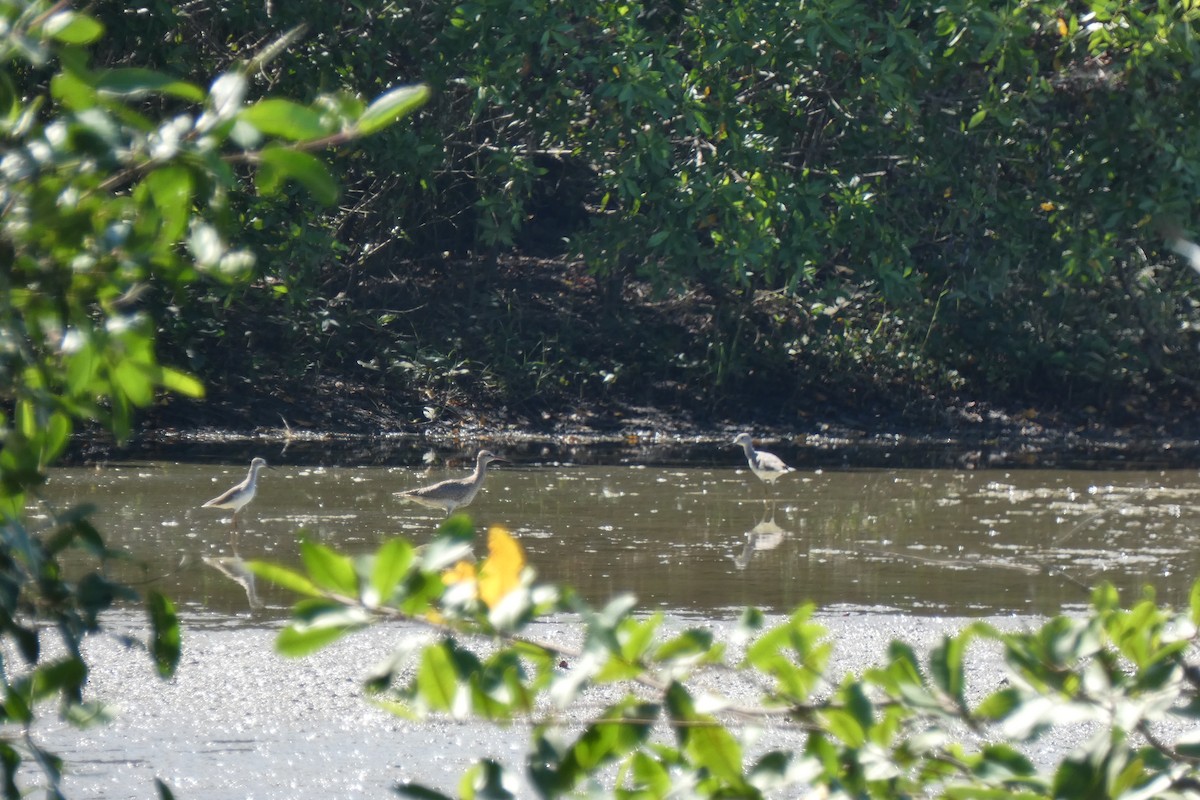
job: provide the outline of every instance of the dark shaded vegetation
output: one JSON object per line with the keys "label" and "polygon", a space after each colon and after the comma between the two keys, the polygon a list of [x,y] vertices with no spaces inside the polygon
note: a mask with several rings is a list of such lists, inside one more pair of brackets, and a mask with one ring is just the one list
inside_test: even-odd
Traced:
{"label": "dark shaded vegetation", "polygon": [[283,204],[242,196],[232,206],[259,261],[257,282],[233,297],[162,298],[175,314],[162,339],[172,359],[201,375],[228,410],[212,423],[233,427],[312,417],[314,396],[328,399],[320,426],[399,426],[475,415],[533,427],[580,410],[612,422],[623,407],[650,405],[676,418],[757,420],[796,428],[828,416],[938,427],[971,401],[1063,419],[1175,426],[1195,405],[1197,281],[1165,244],[1192,222],[1198,181],[1195,10],[1173,3],[1025,3],[1011,9],[965,0],[942,4],[715,2],[616,5],[513,1],[368,7],[352,3],[269,4],[230,1],[188,5],[99,3],[109,62],[135,57],[201,80],[279,31],[306,22],[306,37],[254,77],[262,87],[305,101],[336,85],[373,95],[400,79],[428,81],[434,97],[414,122],[337,159],[348,180],[337,210],[318,209],[300,192]]}

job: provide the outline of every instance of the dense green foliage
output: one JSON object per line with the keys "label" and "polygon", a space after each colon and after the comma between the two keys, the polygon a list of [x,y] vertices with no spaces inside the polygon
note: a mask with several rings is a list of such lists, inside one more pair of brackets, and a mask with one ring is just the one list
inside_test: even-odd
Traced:
{"label": "dense green foliage", "polygon": [[[541,798],[592,795],[628,798],[693,797],[764,797],[813,789],[815,796],[874,798],[1146,798],[1195,797],[1200,751],[1194,732],[1178,737],[1161,723],[1200,717],[1200,664],[1196,660],[1200,604],[1200,581],[1192,588],[1190,609],[1180,612],[1158,606],[1149,594],[1126,610],[1111,585],[1097,588],[1087,615],[1052,618],[1035,630],[1008,633],[979,622],[945,638],[925,659],[904,642],[892,642],[876,668],[842,677],[829,671],[834,644],[805,607],[769,630],[755,610],[745,612],[737,635],[739,655],[701,626],[667,635],[661,615],[637,616],[632,597],[619,596],[595,610],[564,589],[536,584],[512,538],[494,528],[489,534],[489,554],[478,569],[447,569],[470,550],[471,524],[461,515],[448,520],[437,539],[419,551],[403,539],[391,539],[374,553],[352,558],[313,542],[303,544],[303,572],[265,563],[251,565],[258,574],[301,594],[292,623],[277,638],[281,652],[302,656],[347,634],[386,620],[405,619],[434,629],[438,639],[418,647],[406,645],[372,673],[366,685],[380,703],[404,714],[436,714],[534,723],[523,777]],[[484,761],[463,775],[457,797],[522,797],[515,777],[494,761]],[[530,627],[546,614],[574,614],[583,628],[579,649],[540,641]],[[1038,768],[1028,749],[1083,724],[1087,734],[1052,766]],[[627,687],[625,694],[576,727],[560,711],[589,700],[589,690],[601,686]],[[968,665],[973,656],[1003,660],[1007,680],[995,686],[978,686]],[[753,702],[719,693],[722,683],[756,687]],[[400,793],[423,798],[450,798],[431,788],[405,785]],[[750,759],[746,751],[749,738],[777,747]],[[786,730],[774,720],[802,743],[782,748],[772,741]]]}
{"label": "dense green foliage", "polygon": [[144,600],[151,634],[143,645],[163,677],[172,675],[180,654],[180,631],[172,603],[158,592],[140,593],[109,578],[107,563],[124,555],[111,550],[89,520],[90,508],[58,508],[38,491],[79,423],[97,425],[121,440],[131,432],[134,410],[150,405],[160,391],[202,395],[198,379],[159,361],[156,326],[169,307],[199,290],[220,296],[245,281],[255,256],[231,242],[234,232],[227,195],[247,179],[238,171],[252,165],[253,185],[264,195],[276,194],[291,181],[331,203],[338,187],[324,162],[311,153],[377,131],[421,104],[425,87],[396,88],[369,105],[352,95],[328,96],[309,106],[274,97],[248,102],[248,77],[289,43],[286,37],[219,75],[207,88],[150,69],[96,67],[87,51],[104,33],[96,19],[44,1],[0,0],[0,134],[5,144],[0,164],[0,502],[0,632],[6,658],[0,678],[0,793],[16,798],[34,781],[26,766],[41,770],[48,796],[58,796],[61,763],[30,735],[38,704],[55,699],[70,720],[83,724],[102,718],[101,707],[82,700],[89,669],[80,649],[85,636],[102,630],[101,614],[118,603]]}
{"label": "dense green foliage", "polygon": [[[905,2],[699,0],[653,3],[499,0],[377,6],[307,2],[281,4],[229,0],[197,6],[98,4],[114,30],[110,61],[137,55],[205,76],[274,30],[309,21],[314,34],[254,79],[306,102],[317,89],[346,82],[374,94],[397,74],[429,82],[434,97],[415,125],[395,130],[344,162],[349,190],[339,210],[246,207],[242,220],[269,284],[295,301],[272,329],[306,346],[298,371],[308,382],[333,369],[420,405],[453,395],[444,383],[501,402],[608,391],[644,400],[652,386],[683,384],[721,410],[748,396],[767,408],[814,408],[809,392],[894,384],[1069,406],[1116,404],[1133,396],[1191,398],[1196,381],[1197,281],[1164,246],[1164,233],[1191,227],[1198,193],[1197,5],[1193,2]],[[583,260],[612,326],[576,325],[495,288],[495,262],[510,253]],[[635,323],[633,285],[703,301],[683,333]],[[250,314],[269,308],[264,292],[245,295],[242,305],[188,322],[178,334],[253,327]],[[272,363],[246,361],[239,338],[211,365],[192,339],[195,369],[213,377],[269,371]],[[406,285],[414,272],[441,274],[432,284]]]}

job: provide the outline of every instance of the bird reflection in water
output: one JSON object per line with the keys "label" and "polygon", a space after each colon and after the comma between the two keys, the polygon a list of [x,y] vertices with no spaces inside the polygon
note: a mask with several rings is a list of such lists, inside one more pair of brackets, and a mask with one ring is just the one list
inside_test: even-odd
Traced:
{"label": "bird reflection in water", "polygon": [[250,609],[254,611],[260,610],[264,605],[257,593],[255,576],[246,566],[245,560],[235,555],[230,557],[206,557],[202,559],[205,564],[215,569],[228,578],[242,586],[246,594]]}
{"label": "bird reflection in water", "polygon": [[769,503],[770,517],[767,517],[768,504],[764,502],[764,517],[745,534],[746,541],[741,552],[733,556],[734,564],[741,571],[748,567],[756,553],[770,551],[779,547],[790,533],[775,522],[774,515],[774,503]]}

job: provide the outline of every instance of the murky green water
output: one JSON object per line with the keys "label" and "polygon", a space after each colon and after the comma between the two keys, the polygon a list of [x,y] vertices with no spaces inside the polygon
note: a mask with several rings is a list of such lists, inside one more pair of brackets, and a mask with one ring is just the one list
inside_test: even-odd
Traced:
{"label": "murky green water", "polygon": [[[731,448],[727,466],[581,466],[520,460],[493,470],[470,512],[480,525],[503,524],[517,535],[542,579],[572,585],[595,604],[625,590],[637,594],[642,607],[704,614],[752,605],[779,612],[811,599],[825,609],[896,610],[921,614],[1055,613],[1087,602],[1082,586],[1107,578],[1127,593],[1151,583],[1163,600],[1182,601],[1200,563],[1192,535],[1200,519],[1200,481],[1193,470],[1119,471],[802,470],[785,477],[768,493]],[[281,616],[292,598],[259,585],[250,592],[220,571],[233,556],[295,562],[300,531],[349,553],[368,551],[395,534],[426,542],[442,518],[440,513],[398,502],[393,492],[466,472],[462,461],[449,468],[439,460],[434,468],[285,466],[264,472],[257,499],[243,512],[240,537],[232,539],[228,512],[200,508],[201,503],[243,478],[247,465],[153,463],[55,470],[44,496],[54,508],[89,502],[98,508],[96,521],[111,543],[133,553],[133,564],[121,567],[125,580],[158,582],[185,609],[246,615],[258,603],[254,616]]]}

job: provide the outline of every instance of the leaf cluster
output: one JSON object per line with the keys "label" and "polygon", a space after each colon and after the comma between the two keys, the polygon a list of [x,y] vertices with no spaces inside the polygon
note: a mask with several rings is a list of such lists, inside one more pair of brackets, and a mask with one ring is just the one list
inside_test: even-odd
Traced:
{"label": "leaf cluster", "polygon": [[[633,599],[624,595],[595,610],[564,588],[537,585],[511,537],[493,529],[489,559],[501,558],[501,572],[522,577],[485,602],[481,593],[458,592],[460,578],[443,570],[470,544],[470,522],[456,515],[420,555],[401,539],[387,541],[375,554],[352,558],[306,544],[305,570],[292,571],[264,562],[251,566],[258,575],[305,594],[277,644],[284,654],[301,655],[372,623],[400,620],[426,627],[435,635],[408,639],[366,682],[374,701],[405,716],[437,714],[502,722],[524,720],[532,730],[522,779],[543,798],[595,793],[621,797],[763,797],[788,789],[860,797],[1036,798],[1185,797],[1197,785],[1200,750],[1189,733],[1179,737],[1166,722],[1195,720],[1200,701],[1196,643],[1200,612],[1200,581],[1183,612],[1159,606],[1149,593],[1128,609],[1108,584],[1096,588],[1086,614],[1051,618],[1038,628],[1013,632],[974,622],[922,655],[894,640],[873,669],[838,677],[829,668],[835,645],[807,606],[769,628],[759,612],[748,608],[727,644],[702,627],[669,633],[662,615],[638,616]],[[520,779],[490,758],[463,774],[458,797],[516,797]],[[580,646],[540,640],[533,623],[566,615],[578,622]],[[1072,734],[1081,743],[1053,764],[1040,767],[1030,755],[1040,742]],[[1003,662],[1002,684],[982,686],[971,673],[981,658]],[[749,755],[750,739],[769,743],[787,731],[800,743]],[[611,699],[599,712],[569,713],[600,691]],[[404,785],[397,791],[416,798],[449,797],[430,787]],[[713,686],[754,686],[753,699],[712,690]]]}
{"label": "leaf cluster", "polygon": [[[295,29],[204,85],[141,66],[96,65],[90,55],[106,30],[96,17],[44,0],[2,0],[0,9],[0,377],[0,637],[8,646],[0,666],[0,759],[3,797],[19,798],[18,774],[29,763],[41,770],[49,796],[59,796],[60,760],[40,747],[31,733],[37,704],[57,698],[64,715],[81,724],[101,717],[99,705],[83,700],[88,668],[81,649],[85,637],[103,631],[102,614],[120,603],[144,602],[151,632],[144,647],[161,677],[172,675],[181,654],[181,635],[172,602],[157,592],[142,594],[107,577],[107,563],[124,555],[109,548],[89,520],[91,508],[60,509],[41,498],[39,489],[80,423],[93,424],[121,441],[130,435],[134,411],[150,405],[161,392],[201,397],[200,380],[158,358],[157,328],[162,309],[199,284],[214,292],[228,292],[253,276],[255,257],[238,246],[228,198],[250,184],[268,199],[293,182],[327,203],[337,198],[337,184],[319,152],[379,131],[418,107],[428,94],[424,86],[395,87],[369,103],[352,94],[329,95],[307,105],[279,98],[250,99],[249,77],[302,35]],[[40,502],[37,525],[28,522],[27,504]],[[59,648],[45,648],[46,635],[57,635]]]}

